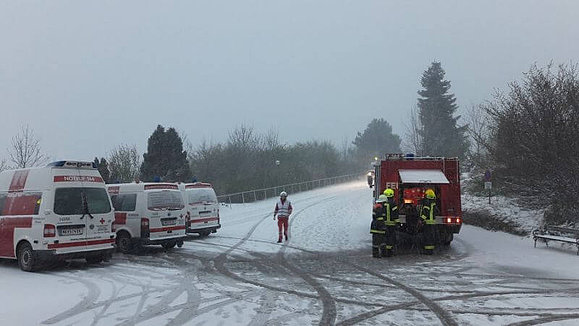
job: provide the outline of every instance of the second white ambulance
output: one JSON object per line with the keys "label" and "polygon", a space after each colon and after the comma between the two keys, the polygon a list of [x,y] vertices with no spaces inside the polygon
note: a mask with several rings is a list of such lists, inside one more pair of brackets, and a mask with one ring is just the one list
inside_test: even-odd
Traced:
{"label": "second white ambulance", "polygon": [[177,184],[171,183],[140,183],[113,184],[107,186],[115,211],[115,221],[114,226],[117,237],[117,247],[121,252],[126,253],[139,249],[141,245],[162,245],[166,250],[177,246],[181,247],[186,236],[185,231],[185,208],[182,197]]}

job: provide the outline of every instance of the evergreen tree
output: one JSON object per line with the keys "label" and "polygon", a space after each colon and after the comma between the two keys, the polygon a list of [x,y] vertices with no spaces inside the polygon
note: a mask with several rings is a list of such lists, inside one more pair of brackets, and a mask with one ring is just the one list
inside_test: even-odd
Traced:
{"label": "evergreen tree", "polygon": [[104,158],[98,159],[98,157],[95,157],[94,162],[105,183],[109,183],[110,176],[110,172],[107,160]]}
{"label": "evergreen tree", "polygon": [[419,116],[421,127],[419,131],[422,141],[420,155],[456,157],[464,158],[467,152],[469,145],[467,135],[467,126],[458,126],[457,122],[460,116],[453,116],[458,108],[454,94],[448,93],[451,86],[449,81],[444,79],[445,73],[441,66],[441,62],[433,62],[429,68],[423,74],[421,80],[422,90],[418,91],[419,96],[418,101]]}
{"label": "evergreen tree", "polygon": [[400,146],[401,142],[400,137],[392,132],[392,126],[385,120],[381,118],[380,119],[374,118],[368,125],[363,133],[358,132],[356,137],[353,143],[357,148],[359,156],[364,157],[363,159],[365,162],[376,156],[381,157],[387,153],[397,153],[401,152]]}
{"label": "evergreen tree", "polygon": [[187,152],[183,150],[183,143],[181,138],[173,127],[166,130],[163,126],[159,125],[148,140],[148,151],[143,155],[144,159],[141,168],[141,179],[144,181],[153,181],[156,177],[160,177],[162,181],[172,182],[183,181],[191,181],[192,175],[187,158]]}

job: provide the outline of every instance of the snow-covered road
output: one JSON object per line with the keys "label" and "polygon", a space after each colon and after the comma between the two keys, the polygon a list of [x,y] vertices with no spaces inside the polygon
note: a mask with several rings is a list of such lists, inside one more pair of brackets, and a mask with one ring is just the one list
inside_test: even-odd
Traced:
{"label": "snow-covered road", "polygon": [[575,325],[579,323],[579,259],[573,249],[533,247],[532,240],[465,226],[450,248],[433,256],[423,256],[409,251],[388,259],[371,258],[369,227],[372,191],[361,181],[290,195],[295,208],[290,231],[290,242],[276,244],[277,228],[272,218],[274,200],[221,208],[223,229],[206,238],[194,238],[182,248],[167,252],[153,246],[140,255],[118,255],[109,263],[93,266],[77,261],[39,273],[22,273],[13,261],[0,261],[0,325],[333,325],[535,325],[540,324]]}

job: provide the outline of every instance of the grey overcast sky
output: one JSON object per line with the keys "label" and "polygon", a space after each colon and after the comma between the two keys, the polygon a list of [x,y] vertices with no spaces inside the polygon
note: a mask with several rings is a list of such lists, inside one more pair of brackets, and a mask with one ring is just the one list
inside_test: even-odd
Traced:
{"label": "grey overcast sky", "polygon": [[203,140],[218,142],[226,140],[228,132],[243,123],[260,132],[276,129],[284,143],[312,140],[331,140],[338,146],[346,139],[352,141],[357,131],[362,131],[373,117],[383,117],[391,123],[398,134],[404,134],[403,122],[416,102],[420,76],[433,60],[441,61],[461,109],[490,99],[495,89],[506,89],[509,82],[519,79],[532,64],[579,62],[579,0],[484,0],[428,1],[316,0],[96,1],[0,1],[0,107],[2,114],[0,133],[0,158],[6,158],[10,140],[20,126],[28,124],[41,139],[43,149],[54,159],[68,158],[85,159],[108,155],[109,151],[121,143],[136,144],[141,152],[145,150],[147,140],[158,123],[185,133],[195,147]]}

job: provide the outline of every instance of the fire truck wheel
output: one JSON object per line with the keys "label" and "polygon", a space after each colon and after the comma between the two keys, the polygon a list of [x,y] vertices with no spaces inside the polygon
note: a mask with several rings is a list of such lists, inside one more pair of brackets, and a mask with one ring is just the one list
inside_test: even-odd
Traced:
{"label": "fire truck wheel", "polygon": [[117,235],[116,242],[118,250],[123,253],[130,253],[133,247],[130,235],[125,232],[122,232]]}
{"label": "fire truck wheel", "polygon": [[168,241],[170,242],[166,242],[162,244],[163,248],[166,249],[170,249],[174,248],[177,244],[177,242],[175,241]]}
{"label": "fire truck wheel", "polygon": [[38,261],[36,254],[29,243],[24,243],[20,245],[17,253],[18,263],[21,270],[29,272],[35,271],[37,269]]}

